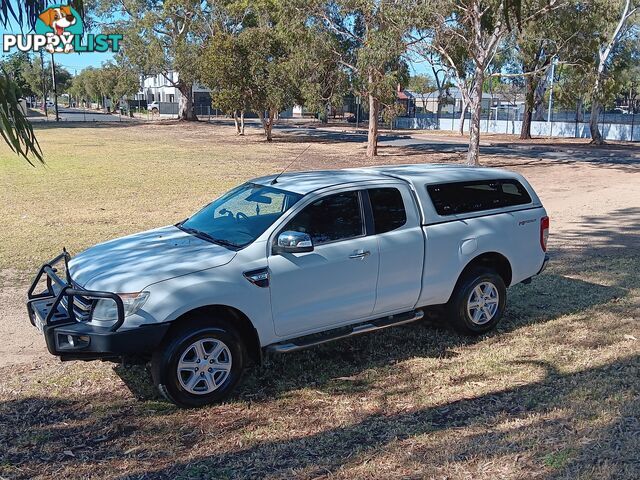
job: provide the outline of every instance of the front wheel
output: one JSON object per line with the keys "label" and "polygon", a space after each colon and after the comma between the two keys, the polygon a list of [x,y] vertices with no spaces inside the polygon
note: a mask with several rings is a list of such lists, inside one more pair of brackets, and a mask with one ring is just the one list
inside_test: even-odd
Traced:
{"label": "front wheel", "polygon": [[208,322],[195,320],[169,332],[167,340],[159,350],[155,352],[152,358],[152,374],[154,383],[162,395],[177,405],[184,407],[197,407],[219,402],[228,397],[241,378],[244,367],[244,347],[237,333],[223,322]]}
{"label": "front wheel", "polygon": [[461,333],[475,335],[483,334],[495,328],[502,316],[506,305],[506,287],[501,276],[489,269],[474,269],[467,273],[459,280],[455,290],[447,306],[448,319],[454,328]]}

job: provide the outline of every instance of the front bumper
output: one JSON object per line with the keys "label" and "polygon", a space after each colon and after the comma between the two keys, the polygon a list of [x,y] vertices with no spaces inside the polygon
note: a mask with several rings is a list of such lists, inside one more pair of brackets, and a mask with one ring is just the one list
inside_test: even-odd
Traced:
{"label": "front bumper", "polygon": [[[170,325],[165,323],[141,326],[131,329],[119,330],[124,321],[124,310],[121,298],[116,293],[87,290],[74,286],[68,273],[67,264],[69,257],[66,251],[41,267],[28,292],[27,310],[31,323],[43,333],[49,353],[58,356],[63,360],[93,360],[97,359],[114,360],[124,356],[145,356],[150,354],[161,342]],[[74,302],[76,298],[83,301],[108,298],[116,303],[118,314],[117,322],[112,327],[99,327],[87,323],[87,318],[81,318],[74,312]],[[54,265],[64,262],[66,273],[66,280],[61,279],[57,274],[58,270]],[[46,286],[40,293],[34,293],[44,279]]]}

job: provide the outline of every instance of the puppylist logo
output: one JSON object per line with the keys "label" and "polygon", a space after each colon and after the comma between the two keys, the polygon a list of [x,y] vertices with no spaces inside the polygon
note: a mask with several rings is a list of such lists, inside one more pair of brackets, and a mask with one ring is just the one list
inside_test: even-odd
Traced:
{"label": "puppylist logo", "polygon": [[3,34],[3,52],[7,53],[13,48],[26,52],[37,52],[42,48],[51,53],[70,53],[119,51],[122,34],[84,34],[84,27],[82,19],[76,10],[71,5],[54,5],[42,12],[35,23],[35,33],[25,34]]}

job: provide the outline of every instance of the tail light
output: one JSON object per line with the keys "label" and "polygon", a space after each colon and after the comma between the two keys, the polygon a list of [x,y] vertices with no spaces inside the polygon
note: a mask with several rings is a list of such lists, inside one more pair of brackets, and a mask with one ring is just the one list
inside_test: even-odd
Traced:
{"label": "tail light", "polygon": [[540,227],[540,243],[542,250],[546,252],[547,248],[547,244],[549,233],[549,226],[550,222],[548,216],[546,216],[541,218]]}

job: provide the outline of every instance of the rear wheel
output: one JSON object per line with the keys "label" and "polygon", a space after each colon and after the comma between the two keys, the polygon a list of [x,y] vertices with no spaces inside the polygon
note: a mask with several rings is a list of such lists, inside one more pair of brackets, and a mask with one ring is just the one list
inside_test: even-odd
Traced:
{"label": "rear wheel", "polygon": [[239,381],[243,372],[245,351],[240,337],[234,329],[225,322],[200,319],[188,322],[169,332],[167,340],[152,356],[152,374],[156,387],[168,400],[182,407],[196,407],[218,402],[227,398]]}
{"label": "rear wheel", "polygon": [[459,280],[455,290],[447,306],[448,319],[454,328],[461,333],[475,335],[482,334],[494,329],[502,317],[506,304],[506,287],[501,276],[489,269],[472,269]]}

